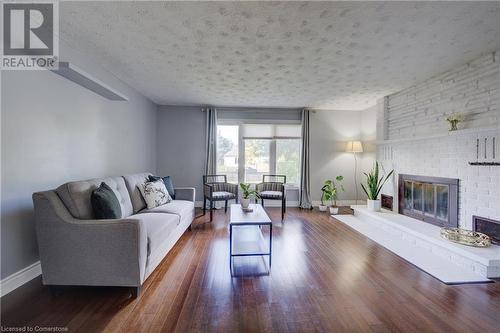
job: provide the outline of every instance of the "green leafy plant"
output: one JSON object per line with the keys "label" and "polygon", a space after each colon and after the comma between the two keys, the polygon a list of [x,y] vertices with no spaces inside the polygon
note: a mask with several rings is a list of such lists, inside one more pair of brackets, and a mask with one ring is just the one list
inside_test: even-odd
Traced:
{"label": "green leafy plant", "polygon": [[457,125],[464,120],[464,118],[462,114],[458,113],[450,115],[446,119],[450,125],[450,130],[448,131],[454,131],[458,129]]}
{"label": "green leafy plant", "polygon": [[341,189],[341,191],[345,191],[343,186],[341,183],[343,180],[343,176],[339,175],[334,179],[338,182],[336,184],[335,181],[331,180],[326,180],[324,183],[323,187],[321,189],[322,193],[321,200],[322,205],[325,205],[325,202],[328,202],[332,200],[334,201],[334,206],[336,206],[336,201],[338,197],[338,193]]}
{"label": "green leafy plant", "polygon": [[377,161],[375,161],[374,168],[368,173],[364,173],[367,179],[366,182],[366,187],[362,183],[361,185],[364,191],[367,195],[369,200],[377,200],[379,194],[383,186],[387,180],[393,173],[394,170],[391,170],[384,178],[383,176],[379,178],[379,165]]}
{"label": "green leafy plant", "polygon": [[258,198],[260,198],[260,196],[256,190],[252,189],[251,188],[251,184],[240,183],[240,187],[242,190],[242,197],[245,199],[249,199],[253,197]]}

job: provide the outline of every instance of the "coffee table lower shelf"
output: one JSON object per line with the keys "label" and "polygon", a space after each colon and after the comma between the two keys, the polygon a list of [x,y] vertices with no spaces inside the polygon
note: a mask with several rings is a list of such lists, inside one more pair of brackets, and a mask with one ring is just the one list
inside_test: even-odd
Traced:
{"label": "coffee table lower shelf", "polygon": [[[270,272],[272,261],[271,262],[272,254],[272,224],[267,222],[261,223],[256,222],[251,224],[229,224],[230,232],[230,266],[231,276],[233,276],[233,261],[234,257],[265,256],[269,256],[269,269],[267,273],[268,275]],[[262,226],[266,225],[269,226],[269,237],[267,242],[262,232]],[[232,231],[235,227],[237,230]]]}

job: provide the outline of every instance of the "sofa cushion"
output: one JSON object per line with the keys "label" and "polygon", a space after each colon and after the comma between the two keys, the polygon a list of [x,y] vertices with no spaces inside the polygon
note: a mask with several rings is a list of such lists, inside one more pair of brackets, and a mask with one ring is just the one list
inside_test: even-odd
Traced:
{"label": "sofa cushion", "polygon": [[129,193],[134,213],[136,213],[146,207],[146,204],[142,195],[139,189],[138,185],[142,185],[143,183],[147,182],[149,177],[152,173],[140,173],[138,174],[127,175],[123,176],[127,188]]}
{"label": "sofa cushion", "polygon": [[194,203],[190,201],[180,200],[173,200],[167,204],[151,209],[147,209],[143,210],[138,214],[147,213],[163,213],[174,214],[182,218],[186,216],[190,217],[194,209]]}
{"label": "sofa cushion", "polygon": [[100,219],[120,219],[122,216],[121,210],[121,206],[115,193],[105,182],[102,182],[100,186],[96,189],[92,191],[91,196],[91,203],[93,210],[95,218]]}
{"label": "sofa cushion", "polygon": [[144,213],[133,215],[128,218],[137,218],[143,221],[146,227],[147,236],[148,242],[148,246],[147,250],[148,256],[158,248],[163,242],[167,240],[179,223],[179,216],[172,214]]}
{"label": "sofa cushion", "polygon": [[123,177],[111,177],[109,178],[102,178],[79,181],[65,183],[57,188],[56,191],[59,196],[72,216],[79,219],[94,219],[95,217],[91,203],[91,194],[93,190],[100,186],[103,181],[113,190],[120,204],[121,212],[122,217],[126,217],[132,214],[132,205],[130,196],[124,181]]}

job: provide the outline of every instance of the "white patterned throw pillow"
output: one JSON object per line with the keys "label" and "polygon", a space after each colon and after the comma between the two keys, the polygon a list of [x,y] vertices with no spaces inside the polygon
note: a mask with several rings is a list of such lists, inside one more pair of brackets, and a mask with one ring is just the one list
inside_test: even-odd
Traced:
{"label": "white patterned throw pillow", "polygon": [[151,182],[147,182],[138,186],[144,199],[147,205],[147,209],[152,209],[170,202],[172,200],[164,183],[162,180]]}

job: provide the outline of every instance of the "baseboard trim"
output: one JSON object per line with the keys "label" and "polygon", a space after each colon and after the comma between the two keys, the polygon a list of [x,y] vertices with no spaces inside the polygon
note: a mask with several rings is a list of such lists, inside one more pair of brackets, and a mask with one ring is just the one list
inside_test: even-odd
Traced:
{"label": "baseboard trim", "polygon": [[40,261],[38,261],[5,278],[0,281],[0,297],[4,296],[16,289],[42,274]]}
{"label": "baseboard trim", "polygon": [[[268,207],[281,207],[281,202],[277,201],[273,201],[269,200],[270,201],[265,201],[265,206]],[[287,201],[286,206],[289,207],[299,207],[299,202],[297,201]],[[198,208],[202,208],[203,206],[203,202],[201,201],[195,201],[195,207]],[[224,203],[222,202],[218,202],[214,204],[216,208],[219,208],[224,207]],[[233,202],[230,203],[234,203],[234,200]]]}
{"label": "baseboard trim", "polygon": [[[340,206],[349,206],[359,204],[365,204],[366,201],[362,200],[357,200],[357,202],[356,204],[356,200],[337,200],[337,205]],[[321,201],[313,201],[312,204],[315,207],[319,206],[321,203]]]}

